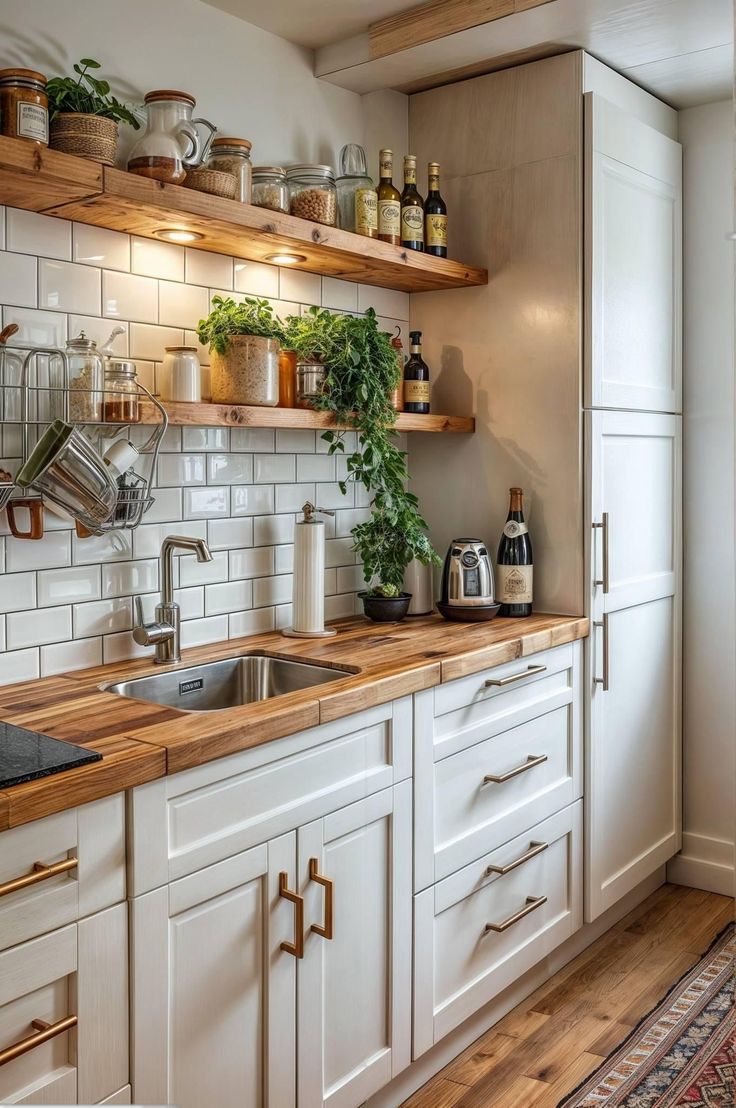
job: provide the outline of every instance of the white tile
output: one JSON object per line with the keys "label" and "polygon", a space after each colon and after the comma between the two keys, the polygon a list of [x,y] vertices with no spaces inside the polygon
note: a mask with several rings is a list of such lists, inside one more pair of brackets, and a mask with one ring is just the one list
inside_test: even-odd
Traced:
{"label": "white tile", "polygon": [[372,492],[368,490],[361,484],[351,483],[348,487],[348,496],[352,488],[354,495],[354,501],[355,507],[369,507],[372,499]]}
{"label": "white tile", "polygon": [[231,496],[231,512],[233,516],[250,515],[262,515],[274,513],[274,491],[272,486],[247,486],[233,486]]}
{"label": "white tile", "polygon": [[131,271],[145,276],[176,281],[184,281],[184,247],[152,239],[143,238],[133,235],[131,239]]}
{"label": "white tile", "polygon": [[10,650],[20,649],[70,639],[72,634],[71,608],[67,606],[12,614],[6,617],[7,644]]}
{"label": "white tile", "polygon": [[196,620],[184,621],[181,625],[181,644],[185,648],[213,642],[226,641],[228,637],[228,615],[222,615]]}
{"label": "white tile", "polygon": [[253,458],[254,467],[253,480],[257,483],[294,482],[296,478],[296,469],[295,456],[288,454],[256,454]]}
{"label": "white tile", "polygon": [[74,222],[72,236],[72,257],[75,262],[96,266],[100,268],[129,271],[130,267],[130,235],[112,230]]}
{"label": "white tile", "polygon": [[183,450],[188,451],[218,451],[223,452],[228,450],[230,433],[228,428],[217,428],[209,427],[205,428],[185,427],[183,431]]}
{"label": "white tile", "polygon": [[183,515],[185,520],[194,519],[207,519],[228,517],[230,513],[230,496],[228,487],[218,487],[209,486],[200,488],[184,488],[183,493]]}
{"label": "white tile", "polygon": [[3,327],[13,322],[18,324],[19,330],[13,339],[18,342],[38,346],[54,346],[64,348],[67,336],[67,317],[60,313],[5,306],[3,310]]}
{"label": "white tile", "polygon": [[129,332],[128,323],[120,320],[114,321],[92,316],[69,314],[69,335],[74,338],[83,330],[87,337],[91,338],[100,346],[106,344],[114,327],[122,327],[124,333],[115,337],[112,348],[116,356],[123,357],[128,356]]}
{"label": "white tile", "polygon": [[181,588],[193,585],[205,585],[228,581],[228,551],[214,552],[211,562],[199,563],[194,555],[186,554],[181,557],[179,565],[179,583]]}
{"label": "white tile", "polygon": [[230,614],[229,619],[229,638],[252,635],[268,632],[274,629],[274,614],[271,608],[260,609]]}
{"label": "white tile", "polygon": [[266,297],[279,297],[279,268],[265,263],[235,259],[234,270],[234,289],[251,295]]}
{"label": "white tile", "polygon": [[297,457],[297,481],[335,482],[335,457],[319,453],[312,455],[301,455]]}
{"label": "white tile", "polygon": [[[251,483],[254,479],[254,469],[252,456],[248,454],[210,454],[207,458],[208,481],[213,483],[232,484],[236,483],[240,484]],[[255,478],[260,482],[263,478]]]}
{"label": "white tile", "polygon": [[396,336],[401,340],[404,359],[408,357],[410,345],[409,331],[410,325],[409,321],[390,318],[388,317],[380,316],[376,319],[379,330],[389,333],[392,337]]}
{"label": "white tile", "polygon": [[183,345],[183,330],[140,323],[130,323],[130,356],[135,359],[159,362],[163,361],[166,346]]}
{"label": "white tile", "polygon": [[158,559],[148,559],[102,566],[102,596],[107,598],[125,595],[137,595],[158,589]]}
{"label": "white tile", "polygon": [[256,547],[247,549],[231,550],[229,557],[229,575],[231,580],[248,579],[263,576],[268,576],[274,574],[274,560],[273,547]]}
{"label": "white tile", "polygon": [[[204,586],[198,586],[182,589],[175,589],[173,594],[174,600],[180,607],[180,619],[186,619],[202,618],[205,614],[204,601]],[[160,595],[157,591],[146,595],[141,595],[143,610],[143,617],[146,622],[152,622],[155,618],[155,610],[160,601]]]}
{"label": "white tile", "polygon": [[283,629],[293,625],[292,604],[285,604],[274,607],[274,611],[275,629]]}
{"label": "white tile", "polygon": [[210,287],[217,286],[225,290],[233,289],[233,258],[207,251],[185,248],[185,279],[187,283]]}
{"label": "white tile", "polygon": [[337,538],[333,539],[327,539],[325,543],[325,564],[328,567],[343,566],[349,566],[355,564],[355,554],[352,548],[353,545],[352,538]]}
{"label": "white tile", "polygon": [[156,487],[153,493],[154,503],[146,513],[145,518],[146,523],[170,522],[182,519],[182,490],[178,488],[166,488]]}
{"label": "white tile", "polygon": [[100,565],[88,565],[63,569],[43,571],[38,573],[38,603],[40,607],[77,603],[96,600],[101,596]]}
{"label": "white tile", "polygon": [[37,649],[29,649],[20,651],[3,653],[0,667],[0,685],[6,685],[18,682],[35,679],[39,676],[39,653]]}
{"label": "white tile", "polygon": [[5,232],[6,210],[4,207],[0,206],[0,249],[5,249]]}
{"label": "white tile", "polygon": [[255,518],[253,522],[254,528],[254,546],[268,546],[286,543],[292,543],[294,539],[294,529],[296,522],[296,517],[294,513],[277,516],[271,515],[260,518]]}
{"label": "white tile", "polygon": [[238,548],[252,545],[253,539],[253,519],[249,517],[234,519],[214,520],[208,521],[208,544],[211,550]]}
{"label": "white tile", "polygon": [[[207,369],[210,364],[210,353],[209,346],[200,343],[196,330],[185,329],[185,344],[196,348],[198,359],[202,368]],[[206,382],[209,375],[203,373],[202,380],[202,395],[203,399],[207,398],[211,395],[208,389]]]}
{"label": "white tile", "polygon": [[73,609],[73,622],[75,639],[120,632],[131,629],[133,625],[131,603],[127,596],[113,599],[106,599],[90,603],[75,605]]}
{"label": "white tile", "polygon": [[135,360],[136,370],[136,377],[138,382],[154,394],[156,393],[155,370],[155,363],[150,361],[144,361],[137,359]]}
{"label": "white tile", "polygon": [[324,508],[335,510],[352,508],[354,503],[354,483],[348,484],[344,495],[335,481],[325,483],[318,483],[315,488],[315,503]]}
{"label": "white tile", "polygon": [[335,594],[337,590],[337,571],[333,568],[325,569],[324,580],[324,592],[325,596]]}
{"label": "white tile", "polygon": [[0,615],[0,652],[4,652],[6,648],[5,625],[5,617]]}
{"label": "white tile", "polygon": [[204,485],[206,481],[206,466],[205,457],[200,454],[169,454],[159,456],[157,484],[161,486],[181,486]]}
{"label": "white tile", "polygon": [[6,538],[6,571],[10,573],[40,569],[52,569],[71,565],[71,537],[68,531],[44,533],[43,539],[34,542],[10,537]]}
{"label": "white tile", "polygon": [[67,260],[71,260],[71,234],[72,224],[68,221],[18,209],[7,208],[6,213],[6,249],[31,254]]}
{"label": "white tile", "polygon": [[[355,451],[357,444],[357,437],[355,432],[345,431],[340,436],[338,441],[342,443],[343,450],[336,449],[333,456],[342,457]],[[316,449],[316,453],[329,453],[331,443],[323,437],[323,433],[317,433],[315,441]]]}
{"label": "white tile", "polygon": [[358,312],[358,286],[354,283],[335,278],[324,276],[322,280],[322,294],[321,305],[334,311],[347,312]]}
{"label": "white tile", "polygon": [[253,451],[274,452],[274,430],[265,428],[232,428],[231,433],[230,450],[249,452]]}
{"label": "white tile", "polygon": [[358,311],[365,312],[369,307],[373,307],[377,315],[400,320],[409,320],[410,300],[408,293],[360,284],[358,288]]}
{"label": "white tile", "polygon": [[345,537],[349,536],[353,528],[359,524],[366,521],[370,515],[370,511],[365,508],[358,509],[338,510],[336,513],[336,537]]}
{"label": "white tile", "polygon": [[270,605],[291,603],[292,595],[292,575],[286,574],[277,576],[256,579],[253,583],[253,607],[258,608]]}
{"label": "white tile", "polygon": [[315,484],[294,484],[275,486],[275,509],[276,513],[299,512],[307,501],[315,502]]}
{"label": "white tile", "polygon": [[321,279],[319,275],[285,267],[281,267],[280,276],[280,287],[279,296],[282,300],[298,302],[302,304],[315,305],[320,305],[322,296]]}
{"label": "white tile", "polygon": [[42,258],[39,261],[39,281],[38,304],[40,308],[57,311],[93,315],[100,314],[101,294],[100,271],[92,267],[61,261]]}
{"label": "white tile", "polygon": [[274,548],[274,563],[273,572],[277,574],[293,572],[294,553],[294,549],[293,545],[279,545]]}
{"label": "white tile", "polygon": [[365,584],[362,566],[358,565],[350,567],[345,567],[337,569],[337,591],[341,593],[344,592],[355,591],[364,588]]}
{"label": "white tile", "polygon": [[0,575],[0,612],[17,612],[27,609],[36,608],[36,574],[32,572],[19,572]]}
{"label": "white tile", "polygon": [[252,585],[250,581],[241,580],[232,582],[209,585],[205,587],[205,612],[208,616],[241,611],[252,607]]}
{"label": "white tile", "polygon": [[136,559],[155,558],[159,556],[163,540],[166,536],[181,534],[183,530],[189,537],[197,537],[206,539],[206,521],[188,521],[184,529],[181,522],[154,524],[142,524],[133,531],[133,551]]}
{"label": "white tile", "polygon": [[0,303],[33,308],[37,306],[36,272],[37,268],[37,258],[27,255],[4,252],[0,253]]}
{"label": "white tile", "polygon": [[326,621],[348,618],[354,614],[355,608],[355,593],[348,593],[331,596],[326,596],[324,612]]}
{"label": "white tile", "polygon": [[154,647],[139,647],[134,640],[130,631],[105,636],[103,640],[103,658],[105,665],[136,657],[153,657]]}
{"label": "white tile", "polygon": [[102,309],[104,317],[154,324],[159,320],[158,302],[158,282],[153,279],[125,272],[106,271],[102,274]]}
{"label": "white tile", "polygon": [[311,430],[286,428],[276,430],[276,439],[275,450],[280,453],[315,453],[315,432]]}
{"label": "white tile", "polygon": [[185,328],[196,328],[199,320],[208,315],[209,307],[208,289],[193,285],[181,284],[167,281],[159,281],[159,316],[161,324]]}
{"label": "white tile", "polygon": [[72,538],[73,561],[75,565],[129,560],[132,555],[132,531],[112,531],[103,535],[80,539],[75,534]]}
{"label": "white tile", "polygon": [[40,651],[41,671],[41,676],[50,676],[56,674],[98,666],[103,663],[102,638],[90,638],[75,642],[71,641],[52,645],[43,646]]}

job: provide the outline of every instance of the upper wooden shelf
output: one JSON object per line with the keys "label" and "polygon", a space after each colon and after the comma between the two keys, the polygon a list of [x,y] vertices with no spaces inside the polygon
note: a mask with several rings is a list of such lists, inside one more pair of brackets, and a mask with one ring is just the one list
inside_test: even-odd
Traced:
{"label": "upper wooden shelf", "polygon": [[[349,429],[336,424],[329,413],[297,408],[277,408],[207,403],[192,404],[166,401],[164,406],[172,426],[291,428],[323,430],[328,429]],[[402,432],[431,432],[472,433],[475,429],[475,418],[432,414],[426,415],[399,413],[395,429]],[[142,423],[149,424],[159,422],[159,414],[149,401],[142,405]]]}
{"label": "upper wooden shelf", "polygon": [[40,147],[29,142],[0,136],[0,204],[6,204],[105,228],[151,237],[159,230],[187,230],[203,236],[188,246],[261,262],[274,262],[274,254],[287,253],[303,255],[304,259],[293,268],[407,292],[453,289],[487,284],[487,270],[412,251],[265,209],[162,183]]}

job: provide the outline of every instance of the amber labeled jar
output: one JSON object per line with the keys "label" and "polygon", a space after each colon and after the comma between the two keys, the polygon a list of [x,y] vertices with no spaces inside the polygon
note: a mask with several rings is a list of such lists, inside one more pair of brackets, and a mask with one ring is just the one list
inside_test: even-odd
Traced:
{"label": "amber labeled jar", "polygon": [[279,356],[279,397],[278,406],[282,408],[296,408],[296,392],[297,356],[295,352],[281,349]]}
{"label": "amber labeled jar", "polygon": [[8,137],[23,138],[47,147],[49,138],[48,107],[48,99],[46,91],[46,77],[38,72],[25,69],[2,69],[0,73],[0,132]]}

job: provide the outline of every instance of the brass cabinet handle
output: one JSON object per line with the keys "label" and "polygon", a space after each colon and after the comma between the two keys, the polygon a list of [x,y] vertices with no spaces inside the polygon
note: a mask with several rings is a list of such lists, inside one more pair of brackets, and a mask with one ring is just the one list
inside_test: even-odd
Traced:
{"label": "brass cabinet handle", "polygon": [[487,923],[484,929],[484,934],[489,932],[502,933],[547,902],[547,895],[539,897],[526,897],[526,906],[499,924]]}
{"label": "brass cabinet handle", "polygon": [[602,677],[593,677],[593,683],[601,685],[604,692],[609,691],[609,613],[604,613],[601,621],[594,621],[593,627],[602,628],[603,644],[603,672]]}
{"label": "brass cabinet handle", "polygon": [[518,858],[504,866],[489,865],[486,870],[486,875],[496,874],[500,875],[504,875],[512,871],[520,866],[527,861],[537,856],[546,850],[549,844],[545,842],[538,842],[532,841],[530,844],[530,849]]}
{"label": "brass cabinet handle", "polygon": [[334,886],[333,881],[318,872],[318,858],[309,858],[309,878],[324,887],[324,925],[312,924],[311,931],[328,940],[333,940],[334,906]]}
{"label": "brass cabinet handle", "polygon": [[76,1026],[78,1021],[76,1015],[68,1015],[55,1023],[49,1024],[46,1020],[34,1019],[31,1025],[37,1032],[18,1041],[10,1046],[0,1050],[0,1066],[4,1065],[55,1037]]}
{"label": "brass cabinet handle", "polygon": [[78,867],[78,860],[75,856],[50,865],[39,862],[34,863],[33,872],[10,880],[0,885],[0,897],[31,886],[54,876]]}
{"label": "brass cabinet handle", "polygon": [[549,756],[545,755],[535,756],[529,754],[526,761],[503,774],[498,775],[494,774],[489,774],[484,776],[483,783],[504,783],[547,761]]}
{"label": "brass cabinet handle", "polygon": [[294,942],[290,943],[286,941],[281,942],[280,949],[299,959],[304,957],[304,900],[302,896],[288,889],[288,874],[284,872],[279,872],[279,896],[293,903],[295,907]]}
{"label": "brass cabinet handle", "polygon": [[593,584],[597,586],[602,585],[604,594],[608,594],[610,581],[609,576],[609,516],[608,512],[602,512],[601,523],[595,522],[592,525],[593,529],[600,529],[602,533],[603,543],[603,551],[602,578],[593,580]]}
{"label": "brass cabinet handle", "polygon": [[532,675],[545,672],[547,668],[545,665],[529,665],[527,669],[500,679],[489,679],[485,681],[485,687],[502,687],[524,679]]}

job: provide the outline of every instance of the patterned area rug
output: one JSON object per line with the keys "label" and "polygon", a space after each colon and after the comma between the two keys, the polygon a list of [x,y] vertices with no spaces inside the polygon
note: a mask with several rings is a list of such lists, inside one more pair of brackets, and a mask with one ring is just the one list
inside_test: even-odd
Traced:
{"label": "patterned area rug", "polygon": [[734,1108],[736,1104],[736,1005],[734,991],[736,968],[736,931],[733,922],[718,937],[703,957],[595,1072],[559,1104],[557,1108]]}

